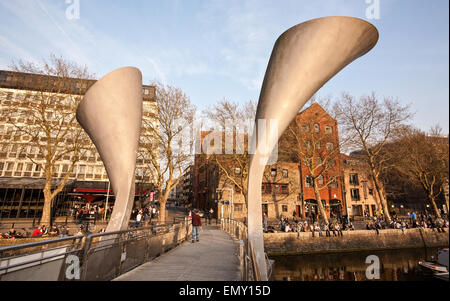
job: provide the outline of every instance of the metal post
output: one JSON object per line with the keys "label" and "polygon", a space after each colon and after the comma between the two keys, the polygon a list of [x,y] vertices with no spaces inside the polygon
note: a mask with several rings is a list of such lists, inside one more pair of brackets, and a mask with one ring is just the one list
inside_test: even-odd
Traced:
{"label": "metal post", "polygon": [[109,195],[110,185],[110,181],[108,181],[107,197],[106,200],[105,208],[104,217],[103,219],[106,220],[108,205]]}
{"label": "metal post", "polygon": [[245,281],[244,274],[245,273],[244,260],[245,255],[244,252],[244,243],[241,239],[239,242],[239,255],[240,267],[241,277],[241,281]]}
{"label": "metal post", "polygon": [[234,212],[233,208],[234,194],[234,189],[231,188],[231,201],[230,214],[230,218],[233,219],[233,210]]}

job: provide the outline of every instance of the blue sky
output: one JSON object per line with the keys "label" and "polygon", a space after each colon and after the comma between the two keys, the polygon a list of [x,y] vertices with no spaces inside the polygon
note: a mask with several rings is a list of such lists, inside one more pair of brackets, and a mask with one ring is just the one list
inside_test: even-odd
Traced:
{"label": "blue sky", "polygon": [[[20,59],[39,62],[53,53],[86,65],[99,77],[119,67],[132,65],[142,70],[145,85],[154,79],[182,88],[200,110],[224,98],[240,102],[258,99],[261,85],[273,45],[278,36],[290,27],[313,18],[335,15],[346,15],[366,19],[367,0],[218,0],[214,1],[186,0],[163,0],[157,1],[141,0],[80,0],[80,18],[71,20],[66,17],[66,9],[76,0],[0,0],[0,69],[6,69],[13,60]],[[359,96],[375,91],[379,96],[397,97],[404,104],[410,103],[415,114],[413,124],[425,130],[439,122],[447,134],[449,129],[449,0],[380,0],[380,19],[370,21],[378,28],[380,35],[379,43],[370,53],[351,64],[329,82],[318,92],[318,96],[338,97],[343,91]]]}

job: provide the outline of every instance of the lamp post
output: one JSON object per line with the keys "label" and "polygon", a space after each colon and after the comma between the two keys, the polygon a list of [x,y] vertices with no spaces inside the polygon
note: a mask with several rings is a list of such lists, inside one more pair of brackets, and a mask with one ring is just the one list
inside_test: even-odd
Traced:
{"label": "lamp post", "polygon": [[[220,192],[226,190],[231,192],[231,207],[229,207],[229,218],[232,219],[233,219],[233,212],[232,207],[233,209],[234,192],[232,188],[224,188],[220,189],[216,189],[216,192]],[[223,216],[223,208],[222,210],[222,218]]]}

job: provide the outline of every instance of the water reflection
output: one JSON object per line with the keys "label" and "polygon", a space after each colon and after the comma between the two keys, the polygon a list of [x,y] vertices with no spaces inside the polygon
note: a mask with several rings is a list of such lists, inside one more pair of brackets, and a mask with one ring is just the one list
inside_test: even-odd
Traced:
{"label": "water reflection", "polygon": [[380,261],[380,280],[385,281],[409,281],[434,280],[429,276],[425,276],[420,269],[418,265],[418,261],[428,260],[429,261],[434,260],[437,253],[437,248],[430,248],[426,250],[422,249],[412,249],[343,253],[318,254],[310,255],[286,256],[274,256],[270,258],[276,260],[273,272],[273,279],[276,281],[369,281],[366,277],[366,269],[371,265],[366,263],[366,258],[370,255],[375,255],[379,257]]}

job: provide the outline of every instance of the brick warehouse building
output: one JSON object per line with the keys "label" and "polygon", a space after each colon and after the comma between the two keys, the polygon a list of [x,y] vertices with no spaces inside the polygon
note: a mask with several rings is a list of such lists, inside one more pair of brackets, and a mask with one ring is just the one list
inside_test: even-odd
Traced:
{"label": "brick warehouse building", "polygon": [[[218,164],[214,159],[212,155],[208,155],[203,152],[195,156],[193,172],[194,173],[193,190],[194,201],[193,206],[202,210],[207,211],[212,207],[218,218],[224,217],[226,218],[231,217],[238,220],[244,220],[247,215],[247,208],[244,196],[240,188],[229,177],[225,176]],[[297,212],[300,206],[299,199],[299,176],[297,164],[289,162],[277,162],[277,164],[266,166],[261,187],[263,210],[267,215],[269,219],[276,219],[282,216],[287,217],[291,217],[294,211]],[[233,155],[220,155],[220,164],[225,164],[230,171],[231,176],[237,183],[243,178],[243,171],[240,167],[239,162],[233,159]],[[212,134],[221,135],[223,140],[225,137],[224,133],[214,133],[205,131],[200,134],[201,145],[208,134]]]}
{"label": "brick warehouse building", "polygon": [[[277,164],[266,167],[264,178],[262,184],[262,192],[263,210],[270,219],[278,218],[282,215],[286,217],[298,216],[306,217],[318,213],[317,203],[314,190],[309,180],[310,173],[303,159],[293,152],[293,146],[289,144],[286,131],[279,140],[279,155]],[[337,155],[327,159],[334,161],[333,166],[323,173],[323,183],[332,182],[320,191],[320,196],[329,217],[332,213],[337,216],[347,214],[343,189],[343,182],[339,180],[342,168],[339,158],[339,140],[337,122],[319,105],[315,103],[308,108],[298,114],[295,121],[301,133],[308,133],[312,131],[321,134],[320,141],[311,144],[317,144],[312,156],[318,158],[334,151]],[[229,215],[228,210],[231,210],[234,218],[243,218],[247,215],[244,197],[237,187],[225,179],[216,163],[207,155],[202,153],[195,156],[194,171],[194,207],[204,209],[215,208],[220,215],[223,207],[225,218]],[[201,144],[210,132],[202,132],[199,138]],[[219,195],[216,189],[220,189],[225,186],[227,187]],[[216,202],[225,199],[225,204]],[[233,199],[233,208],[231,208],[231,199]],[[231,160],[229,164],[237,164]],[[233,188],[233,196],[229,190]],[[330,181],[334,176],[335,180]]]}
{"label": "brick warehouse building", "polygon": [[[32,144],[28,144],[27,137],[19,135],[11,122],[23,123],[30,122],[27,116],[30,112],[30,107],[35,103],[38,93],[45,93],[52,96],[51,103],[53,107],[48,113],[64,110],[64,105],[71,100],[71,95],[83,95],[86,90],[97,81],[85,80],[82,87],[76,79],[66,79],[66,84],[63,89],[57,93],[53,91],[40,91],[39,82],[45,81],[50,83],[58,81],[56,77],[7,71],[0,71],[0,214],[0,218],[29,218],[40,217],[44,202],[42,190],[44,185],[43,170],[35,163],[40,161],[44,158]],[[104,203],[108,194],[110,204],[115,202],[111,190],[107,191],[110,183],[102,162],[94,146],[89,139],[89,149],[86,154],[75,166],[66,184],[65,188],[54,200],[52,210],[53,216],[66,215],[75,204],[84,204],[88,202]],[[140,156],[137,161],[136,174],[136,190],[137,198],[151,189],[150,178],[146,175],[145,157]],[[143,118],[153,120],[156,107],[154,86],[143,86]],[[67,154],[57,161],[53,173],[55,186],[61,181],[61,177],[67,172],[71,159],[71,154]],[[149,135],[143,127],[141,135]]]}
{"label": "brick warehouse building", "polygon": [[[301,203],[298,214],[304,217],[314,214],[317,215],[318,211],[315,193],[310,178],[311,174],[306,161],[311,161],[314,166],[319,165],[325,160],[330,162],[330,167],[324,172],[319,180],[319,185],[323,185],[335,178],[337,178],[324,188],[320,190],[320,198],[321,198],[328,216],[333,212],[336,216],[347,214],[344,204],[342,203],[343,195],[342,183],[338,180],[341,173],[341,164],[339,158],[339,138],[337,121],[330,116],[319,104],[313,103],[311,106],[298,113],[291,125],[296,131],[296,135],[301,141],[301,143],[292,143],[292,139],[288,134],[288,130],[285,131],[279,141],[279,156],[281,160],[298,163],[301,181],[300,182],[301,186],[299,198]],[[296,147],[301,150],[296,151],[292,149]]]}

